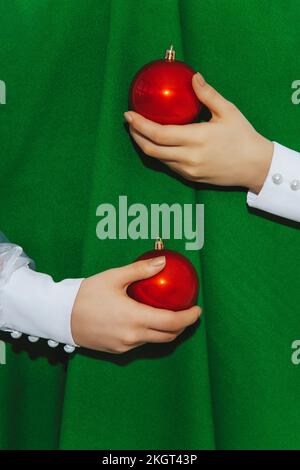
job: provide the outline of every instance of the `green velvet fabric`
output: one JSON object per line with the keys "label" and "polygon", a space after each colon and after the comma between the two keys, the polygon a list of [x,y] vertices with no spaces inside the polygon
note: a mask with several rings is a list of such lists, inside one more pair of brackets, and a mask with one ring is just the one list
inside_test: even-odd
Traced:
{"label": "green velvet fabric", "polygon": [[259,132],[292,148],[299,149],[299,108],[291,103],[291,84],[297,77],[300,65],[298,20],[300,9],[299,1],[222,0],[0,0],[0,78],[7,84],[7,105],[0,105],[0,227],[10,240],[21,245],[36,262],[38,270],[52,274],[57,279],[85,276],[130,262],[153,245],[147,240],[99,240],[96,236],[96,207],[103,202],[117,204],[119,195],[128,195],[128,203],[205,203],[205,247],[200,252],[184,251],[184,240],[169,240],[168,247],[185,253],[198,268],[201,279],[200,304],[204,306],[204,315],[199,325],[173,344],[145,346],[121,357],[81,350],[68,361],[62,353],[50,350],[43,344],[30,345],[24,339],[19,343],[7,341],[7,365],[0,365],[0,448],[8,449],[294,449],[300,446],[299,370],[290,362],[291,342],[300,335],[299,296],[300,237],[298,227],[254,214],[247,209],[243,190],[193,187],[174,177],[161,166],[141,157],[128,137],[123,121],[131,78],[144,63],[162,56],[166,47],[173,41],[179,57],[204,74],[205,78],[243,111]]}

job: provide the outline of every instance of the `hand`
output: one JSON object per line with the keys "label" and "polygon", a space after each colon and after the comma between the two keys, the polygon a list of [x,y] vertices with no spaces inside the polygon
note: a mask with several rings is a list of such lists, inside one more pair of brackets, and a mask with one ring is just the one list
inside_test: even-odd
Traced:
{"label": "hand", "polygon": [[180,126],[170,125],[161,125],[153,122],[132,111],[125,112],[125,118],[129,124],[130,133],[135,141],[147,155],[160,160],[188,180],[226,186],[243,186],[256,193],[260,191],[266,178],[271,162],[273,151],[273,143],[265,138],[257,132],[237,108],[218,93],[213,87],[206,83],[201,74],[195,74],[192,81],[194,90],[198,98],[211,112],[212,118],[209,122],[192,124]]}
{"label": "hand", "polygon": [[74,304],[71,319],[72,334],[76,344],[88,348],[111,353],[123,353],[145,343],[160,343],[173,341],[188,326],[196,322],[202,312],[198,305],[184,311],[176,312],[158,309],[139,303],[129,297],[126,292],[127,288],[132,282],[150,277],[158,273],[165,266],[165,256],[139,261],[124,267],[112,269],[93,276],[84,280],[81,285]]}

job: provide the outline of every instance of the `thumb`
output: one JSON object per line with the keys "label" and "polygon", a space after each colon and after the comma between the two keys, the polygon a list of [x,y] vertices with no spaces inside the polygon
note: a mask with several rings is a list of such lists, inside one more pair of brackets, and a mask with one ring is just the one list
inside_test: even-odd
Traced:
{"label": "thumb", "polygon": [[229,106],[231,103],[228,101],[220,94],[210,85],[206,82],[202,75],[198,72],[193,76],[192,80],[192,84],[194,91],[198,98],[211,112],[214,115],[222,116],[228,112]]}
{"label": "thumb", "polygon": [[144,260],[137,261],[133,263],[118,269],[119,273],[118,272],[119,282],[123,285],[121,286],[126,286],[136,281],[148,278],[155,275],[162,270],[166,263],[166,258],[163,256],[153,258]]}

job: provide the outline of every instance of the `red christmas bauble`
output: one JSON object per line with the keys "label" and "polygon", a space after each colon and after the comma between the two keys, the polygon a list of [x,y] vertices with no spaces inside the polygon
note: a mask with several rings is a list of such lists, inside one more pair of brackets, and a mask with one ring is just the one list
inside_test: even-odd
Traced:
{"label": "red christmas bauble", "polygon": [[130,104],[130,109],[153,121],[163,124],[185,124],[190,123],[196,120],[200,112],[202,106],[195,93],[192,86],[192,78],[195,73],[194,70],[183,62],[175,60],[175,52],[172,45],[166,52],[165,60],[159,60],[153,61],[147,64],[136,74],[131,85],[129,98]]}
{"label": "red christmas bauble", "polygon": [[128,295],[139,302],[158,308],[167,309],[177,311],[187,309],[194,305],[197,299],[199,284],[197,273],[191,262],[184,256],[177,252],[165,249],[161,239],[157,239],[154,250],[147,252],[139,257],[138,260],[147,259],[162,256],[166,256],[166,265],[159,273],[150,278],[134,282],[127,288]]}

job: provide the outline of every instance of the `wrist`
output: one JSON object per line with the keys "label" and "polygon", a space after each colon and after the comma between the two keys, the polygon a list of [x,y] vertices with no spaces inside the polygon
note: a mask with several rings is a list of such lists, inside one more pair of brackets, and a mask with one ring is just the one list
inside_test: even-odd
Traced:
{"label": "wrist", "polygon": [[257,134],[251,146],[251,151],[249,171],[249,178],[247,182],[246,187],[252,192],[258,195],[263,186],[267,176],[270,168],[274,150],[274,146],[273,142],[267,139],[259,134]]}
{"label": "wrist", "polygon": [[79,346],[83,346],[82,338],[85,334],[87,318],[86,312],[88,312],[88,306],[89,296],[87,292],[89,283],[88,284],[88,279],[84,279],[81,284],[77,293],[73,306],[71,316],[71,332],[75,343]]}

